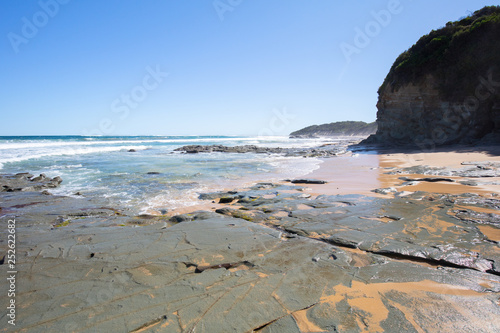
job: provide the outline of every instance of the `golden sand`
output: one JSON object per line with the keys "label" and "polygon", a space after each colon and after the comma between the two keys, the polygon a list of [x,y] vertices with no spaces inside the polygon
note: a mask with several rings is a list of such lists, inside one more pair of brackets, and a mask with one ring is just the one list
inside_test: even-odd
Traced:
{"label": "golden sand", "polygon": [[[392,175],[386,174],[395,168],[405,168],[415,166],[448,167],[458,168],[463,167],[462,162],[477,161],[481,162],[488,161],[500,162],[500,156],[493,156],[485,152],[445,152],[423,153],[415,153],[381,154],[348,154],[332,158],[325,159],[318,169],[307,175],[307,178],[326,180],[328,184],[316,185],[307,185],[311,194],[317,195],[322,194],[334,195],[341,194],[360,194],[372,196],[382,196],[371,191],[378,188],[397,187],[397,191],[407,191],[412,192],[419,191],[450,194],[475,193],[482,195],[493,193],[500,193],[500,185],[472,186],[463,185],[457,182],[466,179],[459,177],[445,177],[455,180],[455,182],[420,182],[416,185],[410,186],[400,186],[404,181],[400,179],[403,175]],[[411,178],[438,177],[430,175],[406,174],[404,176]],[[490,177],[489,182],[500,182],[500,177]]]}
{"label": "golden sand", "polygon": [[500,229],[497,228],[492,226],[486,225],[478,225],[479,230],[489,239],[493,241],[500,242]]}

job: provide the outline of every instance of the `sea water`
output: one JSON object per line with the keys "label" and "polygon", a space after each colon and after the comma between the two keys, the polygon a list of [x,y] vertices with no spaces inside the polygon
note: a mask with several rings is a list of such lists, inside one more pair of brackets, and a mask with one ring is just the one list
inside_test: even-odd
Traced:
{"label": "sea water", "polygon": [[323,143],[322,139],[290,139],[286,137],[172,136],[118,136],[96,137],[70,136],[12,136],[0,138],[0,173],[8,173],[29,172],[35,175],[43,173],[49,177],[61,176],[64,180],[59,188],[50,190],[51,194],[81,197],[78,193],[84,196],[98,196],[108,201],[112,205],[124,205],[141,213],[176,209],[199,204],[198,196],[201,193],[246,186],[259,181],[275,181],[303,176],[318,168],[321,160],[315,158],[287,157],[278,154],[232,153],[212,153],[184,154],[173,150],[184,145],[200,144],[205,145],[220,144],[230,146],[249,144],[268,147],[313,147]]}

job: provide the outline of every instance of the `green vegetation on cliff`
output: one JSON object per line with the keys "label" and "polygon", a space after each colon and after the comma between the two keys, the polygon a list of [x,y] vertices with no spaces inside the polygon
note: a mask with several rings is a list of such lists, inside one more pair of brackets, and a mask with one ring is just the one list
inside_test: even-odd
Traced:
{"label": "green vegetation on cliff", "polygon": [[291,133],[289,137],[309,137],[332,136],[362,136],[372,134],[376,132],[377,126],[375,122],[370,123],[366,123],[361,121],[343,121],[341,122],[337,122],[326,124],[309,126],[300,130]]}
{"label": "green vegetation on cliff", "polygon": [[389,84],[393,91],[407,84],[420,82],[430,73],[440,84],[440,94],[450,100],[460,100],[465,96],[473,94],[478,82],[477,78],[485,75],[494,66],[498,66],[497,70],[500,72],[500,6],[488,6],[467,17],[454,22],[448,22],[445,27],[435,30],[424,36],[408,50],[404,52],[396,59],[379,91],[380,94]]}

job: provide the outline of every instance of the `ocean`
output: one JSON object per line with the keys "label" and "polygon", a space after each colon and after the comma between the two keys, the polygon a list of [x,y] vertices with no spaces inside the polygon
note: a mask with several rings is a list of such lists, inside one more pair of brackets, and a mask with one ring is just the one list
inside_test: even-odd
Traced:
{"label": "ocean", "polygon": [[278,154],[230,153],[210,153],[188,154],[173,151],[180,146],[198,144],[205,145],[220,144],[230,146],[249,144],[268,147],[314,147],[333,139],[290,139],[286,137],[238,137],[216,136],[117,136],[95,137],[73,136],[10,136],[0,138],[0,174],[29,172],[35,175],[44,174],[49,177],[61,176],[64,180],[59,188],[50,190],[51,194],[81,197],[78,192],[84,196],[98,196],[108,201],[110,205],[125,205],[141,213],[153,213],[192,206],[200,203],[198,197],[200,193],[244,187],[260,181],[279,181],[284,179],[304,176],[318,168],[322,160],[317,158],[287,157]]}

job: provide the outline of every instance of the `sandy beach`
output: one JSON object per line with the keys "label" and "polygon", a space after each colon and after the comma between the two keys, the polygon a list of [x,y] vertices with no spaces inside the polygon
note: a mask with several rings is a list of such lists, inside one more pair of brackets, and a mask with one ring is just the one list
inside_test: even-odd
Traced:
{"label": "sandy beach", "polygon": [[468,186],[460,184],[459,180],[471,180],[467,177],[449,177],[457,182],[453,183],[444,182],[428,183],[421,183],[410,186],[400,186],[404,182],[399,179],[402,175],[412,178],[420,178],[430,176],[414,173],[386,174],[391,171],[420,166],[426,166],[436,168],[451,168],[458,169],[464,167],[463,162],[500,162],[500,154],[494,154],[490,151],[477,152],[463,151],[440,151],[423,153],[418,151],[405,153],[384,153],[380,154],[372,153],[366,154],[348,153],[335,158],[325,158],[319,168],[306,176],[310,178],[319,179],[329,182],[323,185],[308,185],[315,195],[327,194],[331,195],[338,194],[358,194],[378,196],[373,190],[379,188],[398,187],[398,190],[411,192],[420,191],[451,194],[468,193],[486,194],[493,193],[500,194],[500,178],[496,177],[487,177],[490,183],[498,183],[499,185],[488,185]]}

